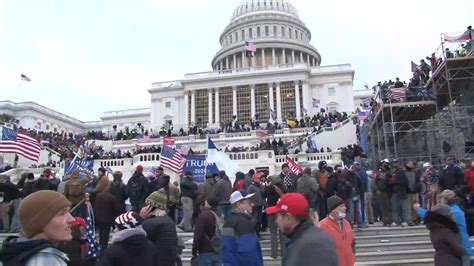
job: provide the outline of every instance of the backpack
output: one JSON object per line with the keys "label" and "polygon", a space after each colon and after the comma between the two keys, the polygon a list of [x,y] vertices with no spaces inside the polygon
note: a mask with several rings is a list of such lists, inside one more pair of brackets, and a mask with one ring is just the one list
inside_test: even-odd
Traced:
{"label": "backpack", "polygon": [[215,232],[213,236],[210,240],[211,245],[215,253],[220,256],[221,254],[221,237],[222,227],[218,215],[212,211],[210,212],[215,216],[216,220],[216,225]]}
{"label": "backpack", "polygon": [[142,185],[139,179],[137,178],[131,178],[129,181],[130,184],[129,189],[129,193],[130,201],[133,202],[139,202],[141,199],[143,192]]}
{"label": "backpack", "polygon": [[74,178],[70,180],[68,186],[69,184],[69,195],[76,197],[83,195],[84,192],[83,189],[81,182],[79,179],[80,178]]}
{"label": "backpack", "polygon": [[336,195],[344,200],[345,200],[351,197],[353,189],[351,184],[347,181],[341,180],[337,180],[336,191]]}
{"label": "backpack", "polygon": [[313,202],[312,201],[315,195],[315,192],[312,191],[312,187],[311,182],[308,176],[303,176],[297,180],[297,184],[296,189],[297,192],[302,194],[306,197],[309,202]]}

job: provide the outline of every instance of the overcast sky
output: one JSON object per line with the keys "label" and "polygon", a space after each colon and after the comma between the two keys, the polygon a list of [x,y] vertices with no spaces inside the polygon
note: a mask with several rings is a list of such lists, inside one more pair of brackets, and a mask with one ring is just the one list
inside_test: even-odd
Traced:
{"label": "overcast sky", "polygon": [[[149,87],[152,82],[182,79],[186,73],[210,71],[212,58],[220,47],[218,38],[230,20],[233,11],[241,1],[236,0],[0,0],[0,100],[33,101],[84,121],[99,120],[104,111],[150,107]],[[322,65],[350,63],[355,71],[354,89],[362,89],[365,83],[372,84],[397,77],[406,80],[410,77],[410,60],[418,62],[421,58],[430,54],[439,46],[441,32],[462,32],[474,21],[474,0],[376,0],[372,1],[334,0],[321,1],[307,0],[290,0],[299,12],[301,19],[312,32],[311,44],[318,49],[322,57]],[[20,82],[21,73],[31,77],[32,83]]]}

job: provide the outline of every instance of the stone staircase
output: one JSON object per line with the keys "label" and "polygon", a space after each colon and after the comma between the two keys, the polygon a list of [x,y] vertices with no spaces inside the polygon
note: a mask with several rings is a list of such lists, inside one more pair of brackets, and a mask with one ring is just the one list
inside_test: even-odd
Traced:
{"label": "stone staircase", "polygon": [[[429,237],[429,232],[424,226],[402,227],[389,228],[381,226],[381,224],[377,224],[366,229],[358,230],[354,231],[356,236],[356,253],[357,259],[356,265],[434,265],[433,259],[434,253]],[[275,259],[270,257],[270,237],[268,232],[263,232],[261,239],[261,246],[265,265],[281,265],[281,258]],[[193,233],[182,232],[178,229],[178,234],[185,242],[186,246],[183,251],[182,258],[185,266],[189,266],[191,257],[192,241]],[[8,236],[14,234],[0,234],[0,241],[3,241]],[[474,243],[474,237],[470,240]]]}

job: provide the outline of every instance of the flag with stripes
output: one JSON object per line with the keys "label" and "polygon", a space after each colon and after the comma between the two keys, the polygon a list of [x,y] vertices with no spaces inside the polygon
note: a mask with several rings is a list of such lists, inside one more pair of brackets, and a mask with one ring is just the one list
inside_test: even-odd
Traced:
{"label": "flag with stripes", "polygon": [[41,144],[35,139],[27,135],[22,133],[18,133],[14,130],[6,127],[2,127],[0,133],[0,153],[13,153],[24,156],[26,158],[33,161],[38,162],[40,154],[41,148]]}
{"label": "flag with stripes", "polygon": [[186,162],[185,158],[178,152],[176,151],[172,148],[168,146],[163,146],[162,149],[160,159],[160,166],[168,168],[175,172],[179,174],[181,174],[183,169]]}
{"label": "flag with stripes", "polygon": [[364,107],[365,107],[369,106],[371,102],[371,98],[362,98],[362,103]]}
{"label": "flag with stripes", "polygon": [[245,47],[246,51],[255,52],[256,52],[256,44],[251,42],[245,42]]}
{"label": "flag with stripes", "polygon": [[368,111],[364,110],[359,110],[357,113],[359,120],[366,120],[368,117]]}
{"label": "flag with stripes", "polygon": [[99,254],[100,250],[100,247],[98,242],[96,238],[95,223],[94,211],[90,202],[86,202],[83,204],[86,204],[87,211],[85,219],[86,223],[86,240],[88,244],[88,249],[86,257],[88,259],[96,259]]}
{"label": "flag with stripes", "polygon": [[320,100],[315,98],[312,98],[312,104],[313,108],[318,108],[319,104],[320,104]]}
{"label": "flag with stripes", "polygon": [[398,101],[406,98],[406,93],[405,88],[393,88],[388,92],[388,96],[391,101]]}

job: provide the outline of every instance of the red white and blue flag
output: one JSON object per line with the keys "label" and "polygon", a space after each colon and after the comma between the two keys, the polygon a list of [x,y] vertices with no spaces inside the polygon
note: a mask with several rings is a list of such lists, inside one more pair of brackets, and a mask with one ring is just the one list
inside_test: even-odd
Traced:
{"label": "red white and blue flag", "polygon": [[388,96],[391,101],[398,101],[406,98],[406,92],[405,88],[393,88],[388,92]]}
{"label": "red white and blue flag", "polygon": [[255,52],[256,52],[256,44],[251,42],[245,42],[245,47],[246,51]]}
{"label": "red white and blue flag", "polygon": [[35,139],[27,135],[22,133],[18,133],[14,130],[6,127],[2,127],[0,133],[0,153],[12,153],[24,156],[26,158],[33,161],[38,162],[40,154],[41,148],[41,144]]}
{"label": "red white and blue flag", "polygon": [[25,75],[23,74],[21,74],[21,79],[22,81],[26,81],[31,82],[31,79]]}
{"label": "red white and blue flag", "polygon": [[185,158],[181,155],[181,153],[176,151],[172,148],[168,146],[163,146],[162,149],[160,159],[160,166],[168,168],[175,172],[179,174],[182,174],[183,169],[186,162]]}

